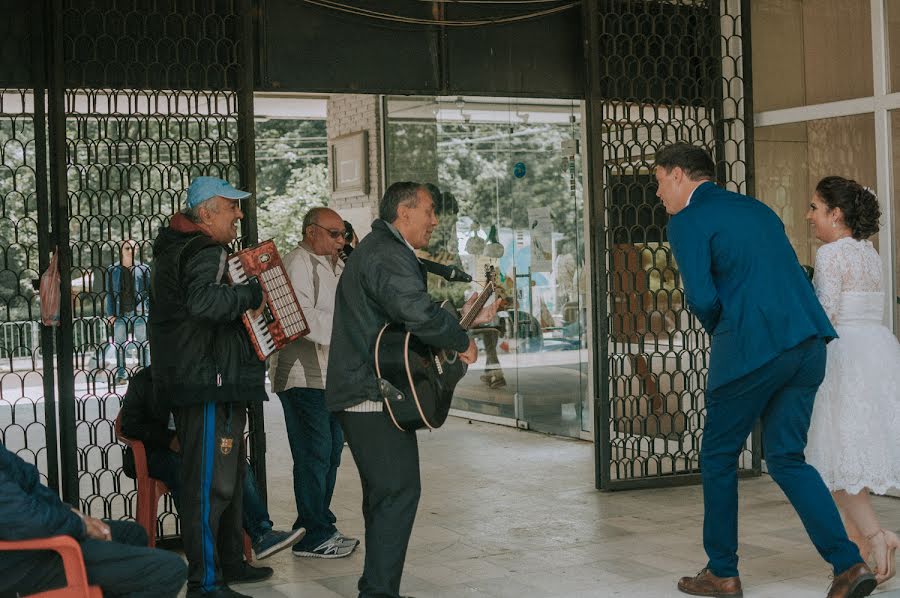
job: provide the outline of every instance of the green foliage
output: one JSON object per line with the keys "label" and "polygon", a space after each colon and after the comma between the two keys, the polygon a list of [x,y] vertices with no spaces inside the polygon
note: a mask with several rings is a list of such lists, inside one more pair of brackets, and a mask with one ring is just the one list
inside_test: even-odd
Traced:
{"label": "green foliage", "polygon": [[313,163],[293,170],[285,183],[283,193],[271,195],[264,199],[260,198],[260,207],[257,214],[259,239],[273,239],[282,254],[286,253],[302,239],[301,223],[304,215],[311,207],[327,205],[330,194],[328,189],[327,166],[322,163]]}
{"label": "green foliage", "polygon": [[274,120],[257,123],[256,129],[257,201],[258,239],[263,240],[272,238],[282,254],[287,253],[302,238],[301,221],[307,210],[313,206],[326,206],[330,197],[327,173],[327,150],[325,122],[313,120]]}
{"label": "green foliage", "polygon": [[[476,221],[485,236],[492,225],[512,230],[528,228],[527,211],[529,207],[550,207],[553,220],[553,230],[564,235],[580,260],[583,244],[581,229],[582,203],[580,161],[576,160],[576,188],[574,194],[570,188],[570,179],[561,147],[563,141],[579,134],[571,125],[535,124],[477,124],[422,122],[390,122],[387,127],[386,146],[396,154],[387,158],[389,166],[388,184],[398,180],[418,180],[435,183],[445,195],[452,194],[459,206],[457,217],[469,217]],[[423,164],[437,164],[437,181],[418,178]],[[524,162],[527,170],[525,177],[518,179],[512,175],[516,162]],[[444,236],[436,233],[432,240],[444,246],[429,248],[434,255],[448,245]],[[452,219],[453,215],[441,214],[440,220]]]}
{"label": "green foliage", "polygon": [[[389,121],[385,135],[388,184],[403,180],[413,180],[435,184],[441,192],[437,202],[439,224],[426,251],[438,262],[462,264],[458,255],[459,236],[471,233],[457,229],[457,222],[464,218],[476,221],[480,238],[485,238],[493,225],[502,231],[529,230],[528,208],[550,207],[558,253],[572,253],[572,261],[579,265],[583,260],[581,172],[579,159],[574,162],[575,189],[571,188],[569,164],[562,150],[562,143],[580,134],[572,125],[539,124],[417,122]],[[429,293],[437,300],[449,299],[455,306],[461,306],[468,285],[448,282],[429,274]],[[526,164],[526,175],[517,179],[512,172],[517,161]]]}

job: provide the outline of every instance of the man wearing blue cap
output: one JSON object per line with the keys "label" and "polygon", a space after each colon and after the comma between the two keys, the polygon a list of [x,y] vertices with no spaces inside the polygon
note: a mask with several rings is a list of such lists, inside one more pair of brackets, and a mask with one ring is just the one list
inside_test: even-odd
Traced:
{"label": "man wearing blue cap", "polygon": [[236,239],[238,222],[244,217],[238,202],[251,196],[219,178],[203,176],[193,179],[187,194],[187,207],[171,219],[169,226],[162,228],[153,246],[154,266],[151,271],[149,331],[157,401],[173,410],[182,457],[180,509],[182,536],[189,567],[188,597],[234,598],[244,596],[228,588],[227,582],[258,581],[272,575],[272,568],[251,568],[242,558],[242,474],[245,461],[243,436],[248,402],[265,400],[264,365],[256,356],[240,317],[248,309],[261,309],[264,295],[258,282],[231,286],[226,279],[228,245]]}

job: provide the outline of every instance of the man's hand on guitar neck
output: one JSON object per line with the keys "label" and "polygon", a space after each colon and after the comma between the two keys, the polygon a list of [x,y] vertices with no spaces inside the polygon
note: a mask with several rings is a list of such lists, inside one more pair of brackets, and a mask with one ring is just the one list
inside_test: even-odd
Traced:
{"label": "man's hand on guitar neck", "polygon": [[459,353],[458,356],[460,360],[467,364],[473,364],[477,359],[478,354],[477,347],[474,340],[470,339],[469,345],[465,352]]}
{"label": "man's hand on guitar neck", "polygon": [[[495,317],[501,300],[498,299],[486,305],[481,310],[474,320],[471,325],[475,326],[492,321]],[[474,304],[478,297],[478,294],[473,294],[465,303],[461,312],[463,314],[467,314]]]}

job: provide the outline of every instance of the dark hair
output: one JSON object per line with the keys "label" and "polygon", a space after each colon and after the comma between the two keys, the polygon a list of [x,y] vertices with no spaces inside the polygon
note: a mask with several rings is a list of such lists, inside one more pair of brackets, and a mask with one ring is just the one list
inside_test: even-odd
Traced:
{"label": "dark hair", "polygon": [[419,189],[428,189],[423,184],[415,182],[406,181],[404,182],[396,182],[389,186],[379,204],[379,218],[389,223],[393,223],[397,218],[397,209],[399,205],[405,204],[411,207],[415,207],[418,200],[417,193]]}
{"label": "dark hair", "polygon": [[816,186],[816,192],[821,198],[830,210],[840,208],[844,217],[844,222],[851,231],[853,238],[859,240],[866,239],[879,231],[880,208],[876,197],[872,191],[862,186],[854,180],[836,176],[829,176],[822,179]]}
{"label": "dark hair", "polygon": [[352,242],[354,234],[354,230],[352,225],[349,221],[345,220],[343,222],[345,229],[344,239],[346,243]]}
{"label": "dark hair", "polygon": [[664,168],[667,172],[676,167],[680,167],[690,180],[715,179],[715,163],[707,150],[701,147],[682,142],[678,142],[664,147],[657,151],[655,155],[655,166]]}
{"label": "dark hair", "polygon": [[440,201],[435,201],[436,206],[435,211],[436,215],[449,214],[457,214],[459,211],[459,207],[458,202],[455,197],[451,192],[443,192]]}
{"label": "dark hair", "polygon": [[424,187],[430,192],[434,204],[435,214],[439,216],[443,214],[457,214],[459,210],[458,202],[453,194],[449,192],[442,192],[434,183],[424,183]]}

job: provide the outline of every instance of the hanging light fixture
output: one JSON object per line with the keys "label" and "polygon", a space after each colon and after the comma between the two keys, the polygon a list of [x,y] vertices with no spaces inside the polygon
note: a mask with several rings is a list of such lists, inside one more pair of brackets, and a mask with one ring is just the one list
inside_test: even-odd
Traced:
{"label": "hanging light fixture", "polygon": [[492,225],[488,235],[487,244],[484,250],[484,255],[491,258],[499,258],[503,256],[505,250],[503,246],[499,241],[497,227],[496,225]]}

